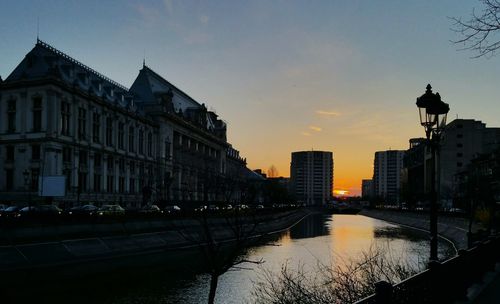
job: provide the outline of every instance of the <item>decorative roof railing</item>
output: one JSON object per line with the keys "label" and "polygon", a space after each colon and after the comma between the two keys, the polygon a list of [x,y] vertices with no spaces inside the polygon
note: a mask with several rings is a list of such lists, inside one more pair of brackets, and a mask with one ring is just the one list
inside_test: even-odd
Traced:
{"label": "decorative roof railing", "polygon": [[108,82],[117,87],[128,92],[130,90],[129,89],[115,81],[107,77],[93,69],[89,67],[75,59],[61,51],[53,47],[47,43],[39,39],[37,39],[37,44],[53,52],[57,55],[62,57],[67,60],[73,63],[87,71],[91,73],[105,81]]}

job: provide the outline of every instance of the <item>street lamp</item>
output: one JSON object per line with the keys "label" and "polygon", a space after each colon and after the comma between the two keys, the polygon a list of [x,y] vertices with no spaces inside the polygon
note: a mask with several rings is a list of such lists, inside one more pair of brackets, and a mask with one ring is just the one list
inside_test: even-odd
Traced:
{"label": "street lamp", "polygon": [[437,215],[438,211],[437,202],[436,179],[437,171],[437,164],[436,159],[439,152],[439,148],[440,136],[446,125],[447,114],[449,111],[449,105],[442,101],[439,93],[433,93],[431,85],[427,84],[426,91],[422,96],[418,97],[416,103],[419,110],[420,120],[421,125],[425,128],[427,143],[431,150],[432,162],[431,187],[430,192],[430,232],[431,236],[430,249],[430,260],[438,261],[437,246]]}

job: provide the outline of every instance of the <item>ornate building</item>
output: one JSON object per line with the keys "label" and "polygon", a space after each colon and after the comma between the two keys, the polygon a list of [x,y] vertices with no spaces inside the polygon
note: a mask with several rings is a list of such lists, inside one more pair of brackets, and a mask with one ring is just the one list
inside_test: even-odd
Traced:
{"label": "ornate building", "polygon": [[220,197],[219,185],[214,185],[214,181],[227,180],[229,171],[244,174],[247,170],[245,161],[226,139],[226,124],[214,113],[144,65],[130,89],[123,86],[90,68],[44,42],[38,40],[35,46],[7,78],[0,82],[0,201],[24,203],[29,199],[41,200],[38,191],[40,178],[47,176],[65,176],[66,195],[52,199],[72,205],[90,202],[103,203],[118,202],[125,206],[138,206],[152,200],[170,203],[213,201]]}

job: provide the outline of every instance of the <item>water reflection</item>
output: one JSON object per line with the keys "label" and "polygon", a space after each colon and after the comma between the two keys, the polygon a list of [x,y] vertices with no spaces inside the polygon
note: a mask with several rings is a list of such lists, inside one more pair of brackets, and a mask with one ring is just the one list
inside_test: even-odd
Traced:
{"label": "water reflection", "polygon": [[[246,254],[248,259],[257,260],[262,258],[265,262],[260,269],[233,271],[228,272],[221,276],[215,302],[229,304],[251,302],[252,282],[259,279],[259,270],[279,271],[284,262],[294,266],[302,264],[313,269],[318,261],[324,264],[338,265],[349,261],[374,246],[382,247],[388,254],[411,261],[425,261],[429,251],[428,234],[359,215],[317,215],[308,218],[283,233],[271,236],[263,244],[249,249]],[[123,261],[127,267],[120,270],[68,280],[56,274],[52,275],[46,274],[36,280],[32,277],[23,278],[23,283],[18,286],[9,286],[6,293],[12,303],[160,303],[206,303],[209,286],[209,277],[200,273],[196,264],[202,261],[198,251],[186,251],[163,253],[154,256],[140,257],[133,261]],[[452,253],[448,243],[439,243],[441,258]],[[30,293],[24,292],[26,286],[30,286]],[[10,302],[3,300],[2,304]]]}
{"label": "water reflection", "polygon": [[291,239],[314,238],[312,237],[322,236],[326,235],[330,233],[330,226],[326,224],[331,221],[331,216],[320,214],[316,214],[308,217],[303,220],[297,225],[289,229]]}

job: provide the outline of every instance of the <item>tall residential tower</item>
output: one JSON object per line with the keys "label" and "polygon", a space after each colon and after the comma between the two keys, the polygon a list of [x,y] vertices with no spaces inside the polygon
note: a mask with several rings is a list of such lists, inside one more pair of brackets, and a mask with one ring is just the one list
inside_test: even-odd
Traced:
{"label": "tall residential tower", "polygon": [[399,203],[400,193],[401,174],[403,166],[403,158],[405,151],[401,150],[390,150],[386,151],[381,151],[375,152],[374,163],[373,183],[374,189],[374,195],[385,200],[388,203]]}
{"label": "tall residential tower", "polygon": [[334,172],[333,165],[333,153],[324,151],[301,151],[299,152],[292,152],[291,161],[291,182],[292,190],[295,195],[298,202],[307,205],[322,205],[328,202],[332,196]]}

